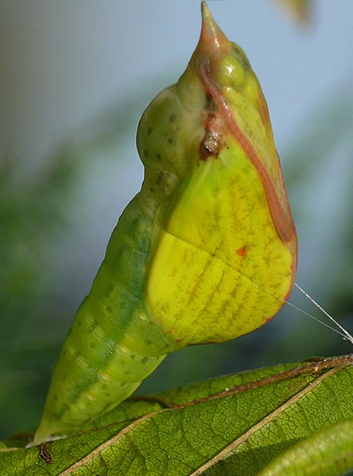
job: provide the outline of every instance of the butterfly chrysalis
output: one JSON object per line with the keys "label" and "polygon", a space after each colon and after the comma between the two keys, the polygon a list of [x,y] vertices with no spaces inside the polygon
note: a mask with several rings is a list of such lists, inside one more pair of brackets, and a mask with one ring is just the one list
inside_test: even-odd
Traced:
{"label": "butterfly chrysalis", "polygon": [[72,430],[106,412],[128,397],[169,353],[192,344],[223,342],[250,332],[264,324],[279,311],[293,286],[297,265],[297,239],[274,141],[267,105],[258,81],[245,54],[240,47],[228,40],[213,19],[205,3],[202,3],[203,23],[199,42],[186,70],[177,83],[160,93],[147,108],[139,124],[137,138],[138,152],[146,170],[141,190],[125,209],[110,239],[104,259],[88,295],[81,304],[55,367],[41,423],[35,438],[37,444],[53,434]]}

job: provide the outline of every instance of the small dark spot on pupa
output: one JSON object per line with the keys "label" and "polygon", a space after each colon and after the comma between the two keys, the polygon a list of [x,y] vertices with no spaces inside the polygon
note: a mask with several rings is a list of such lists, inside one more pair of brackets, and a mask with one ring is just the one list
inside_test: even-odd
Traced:
{"label": "small dark spot on pupa", "polygon": [[134,360],[136,356],[137,355],[133,354],[129,357],[133,360]]}
{"label": "small dark spot on pupa", "polygon": [[169,120],[171,123],[175,122],[176,118],[177,118],[177,114],[174,113],[169,116]]}
{"label": "small dark spot on pupa", "polygon": [[144,152],[144,157],[148,158],[148,150],[145,149]]}
{"label": "small dark spot on pupa", "polygon": [[130,373],[130,371],[126,370],[124,372],[125,375],[129,375]]}
{"label": "small dark spot on pupa", "polygon": [[144,357],[141,361],[142,364],[144,364],[148,361],[148,357]]}
{"label": "small dark spot on pupa", "polygon": [[159,184],[159,186],[163,183],[163,179],[164,177],[162,172],[160,172],[157,177],[156,182],[158,186]]}
{"label": "small dark spot on pupa", "polygon": [[161,154],[159,153],[157,153],[156,156],[157,159],[160,160],[161,160]]}
{"label": "small dark spot on pupa", "polygon": [[145,341],[146,345],[151,345],[152,344],[151,340],[147,339]]}
{"label": "small dark spot on pupa", "polygon": [[98,326],[98,321],[94,320],[88,328],[89,333],[90,332],[93,332]]}
{"label": "small dark spot on pupa", "polygon": [[154,190],[152,187],[151,188],[150,186],[150,190],[153,194]]}
{"label": "small dark spot on pupa", "polygon": [[95,349],[96,348],[96,344],[94,343],[90,343],[90,347],[91,349]]}
{"label": "small dark spot on pupa", "polygon": [[170,144],[174,143],[173,142],[172,138],[168,138],[168,143]]}
{"label": "small dark spot on pupa", "polygon": [[148,136],[150,136],[153,130],[153,129],[150,125],[147,130]]}
{"label": "small dark spot on pupa", "polygon": [[103,383],[102,385],[102,389],[107,389],[107,384]]}

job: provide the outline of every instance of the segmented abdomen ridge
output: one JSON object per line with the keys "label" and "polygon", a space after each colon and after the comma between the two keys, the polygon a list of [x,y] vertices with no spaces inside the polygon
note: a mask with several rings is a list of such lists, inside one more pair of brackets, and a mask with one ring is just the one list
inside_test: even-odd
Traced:
{"label": "segmented abdomen ridge", "polygon": [[55,368],[42,422],[37,434],[38,440],[40,434],[49,434],[66,430],[72,426],[78,426],[89,420],[92,416],[96,417],[112,408],[129,396],[163,359],[171,344],[168,339],[144,308],[144,298],[146,273],[152,245],[153,230],[156,226],[155,214],[156,204],[147,210],[144,204],[144,195],[140,192],[126,208],[117,225],[108,244],[105,258],[94,281],[90,292],[81,305],[77,313],[75,321],[69,333]]}

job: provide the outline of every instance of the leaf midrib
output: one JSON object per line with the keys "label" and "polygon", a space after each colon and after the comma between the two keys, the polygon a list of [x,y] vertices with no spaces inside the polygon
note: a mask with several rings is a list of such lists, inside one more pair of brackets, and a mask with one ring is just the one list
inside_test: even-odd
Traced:
{"label": "leaf midrib", "polygon": [[[315,388],[327,378],[341,370],[345,366],[338,366],[326,372],[290,398],[290,399],[268,415],[239,437],[201,466],[188,476],[198,476],[202,474],[215,463],[227,457],[241,444],[291,406]],[[153,417],[162,413],[173,411],[177,410],[185,406],[191,406],[192,401],[189,404],[177,406],[173,408],[164,409],[149,413],[139,418],[112,437],[104,442],[84,457],[56,476],[69,476],[76,470],[80,469],[100,455],[103,451],[125,436],[136,427]],[[200,403],[196,400],[195,404]]]}

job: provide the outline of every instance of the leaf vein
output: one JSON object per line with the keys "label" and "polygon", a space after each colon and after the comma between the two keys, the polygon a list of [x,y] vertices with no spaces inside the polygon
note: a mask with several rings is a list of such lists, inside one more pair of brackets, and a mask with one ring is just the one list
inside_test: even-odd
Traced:
{"label": "leaf vein", "polygon": [[242,435],[231,443],[217,454],[188,476],[200,476],[213,465],[229,456],[241,444],[247,442],[250,437],[265,426],[271,422],[291,406],[296,403],[308,393],[318,386],[320,384],[327,378],[340,370],[340,368],[333,368],[322,375],[314,382],[310,383],[304,388],[279,407],[264,418]]}

